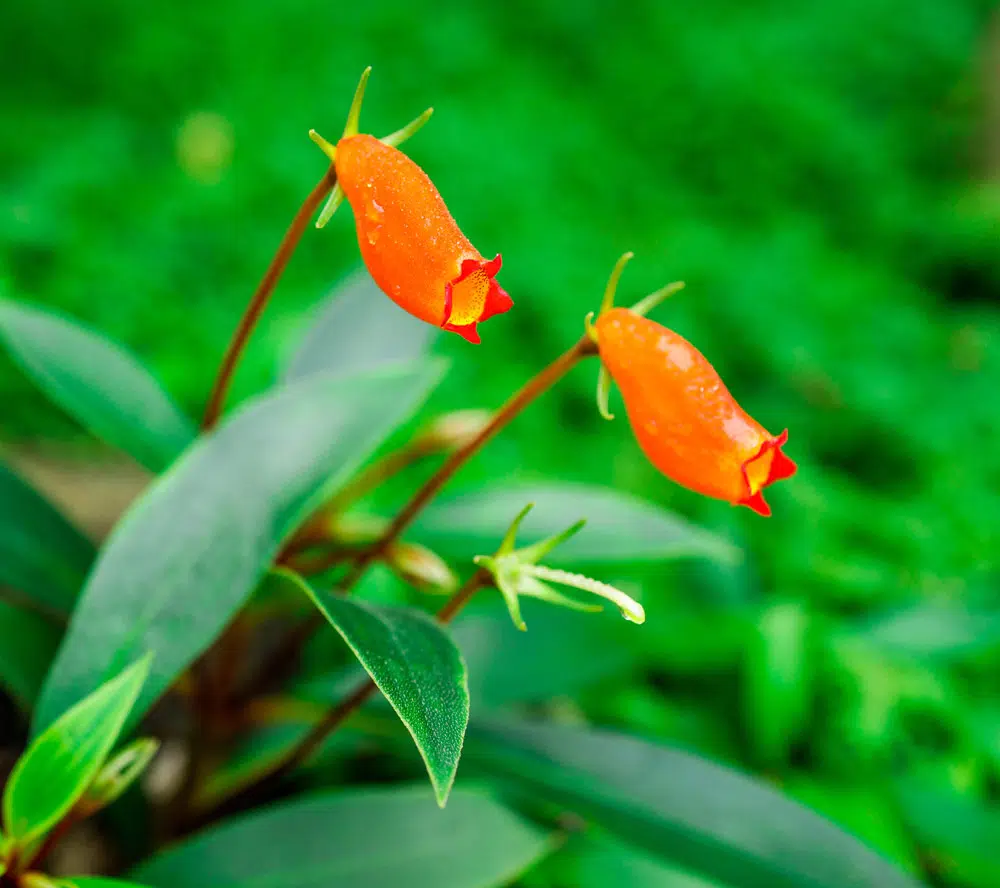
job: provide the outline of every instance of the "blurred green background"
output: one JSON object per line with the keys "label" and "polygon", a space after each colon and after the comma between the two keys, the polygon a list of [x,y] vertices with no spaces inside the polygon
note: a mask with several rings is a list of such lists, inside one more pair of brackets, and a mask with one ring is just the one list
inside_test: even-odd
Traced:
{"label": "blurred green background", "polygon": [[[1000,31],[985,0],[578,2],[174,3],[33,1],[0,10],[0,286],[7,295],[64,311],[120,340],[144,359],[181,403],[196,415],[234,324],[299,202],[325,167],[306,130],[337,136],[360,69],[374,65],[362,127],[383,135],[432,104],[436,115],[406,149],[432,176],[471,240],[488,256],[500,250],[515,310],[484,325],[479,348],[447,336],[436,347],[456,362],[431,411],[493,405],[578,335],[618,254],[635,250],[618,298],[626,304],[673,278],[689,287],[655,314],[705,351],[747,410],[774,432],[787,427],[800,474],[769,492],[772,520],[671,486],[643,460],[623,420],[602,424],[591,401],[596,368],[585,365],[471,465],[463,481],[544,476],[603,483],[653,498],[738,543],[747,557],[732,570],[685,563],[646,584],[641,665],[576,699],[588,717],[647,736],[672,739],[765,775],[904,863],[948,884],[997,885],[1000,832],[1000,619],[996,556],[1000,530],[1000,307]],[[241,368],[234,393],[243,398],[271,382],[320,298],[359,263],[350,214],[343,209],[323,232],[309,230]],[[9,444],[59,441],[77,448],[80,437],[5,359],[0,364],[0,435]],[[542,871],[532,876],[543,885],[572,877]]]}

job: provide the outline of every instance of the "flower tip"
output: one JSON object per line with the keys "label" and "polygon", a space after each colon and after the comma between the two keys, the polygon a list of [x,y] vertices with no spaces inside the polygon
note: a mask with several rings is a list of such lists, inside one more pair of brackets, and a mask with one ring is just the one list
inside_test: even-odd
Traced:
{"label": "flower tip", "polygon": [[513,306],[513,300],[494,278],[502,266],[502,257],[499,253],[491,260],[464,259],[461,264],[459,275],[445,286],[445,321],[440,325],[443,329],[455,332],[476,345],[481,341],[477,329],[478,324],[507,311]]}
{"label": "flower tip", "polygon": [[644,610],[641,605],[633,601],[634,607],[627,610],[622,608],[622,614],[626,621],[639,625],[643,624],[646,618]]}
{"label": "flower tip", "polygon": [[768,477],[767,484],[786,479],[792,476],[797,472],[798,466],[793,460],[783,453],[781,449],[787,441],[789,432],[786,428],[775,440],[774,453]]}
{"label": "flower tip", "polygon": [[744,505],[763,517],[771,517],[772,513],[771,509],[765,500],[762,491],[757,492],[738,501],[736,505]]}

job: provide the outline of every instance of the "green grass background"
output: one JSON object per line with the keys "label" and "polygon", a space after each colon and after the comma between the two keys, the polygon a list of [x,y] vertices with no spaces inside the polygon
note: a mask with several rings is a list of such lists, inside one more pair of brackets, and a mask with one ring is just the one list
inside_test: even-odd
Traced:
{"label": "green grass background", "polygon": [[[595,367],[583,367],[471,465],[465,479],[550,476],[606,483],[656,499],[745,545],[748,559],[733,572],[685,566],[662,597],[646,595],[650,622],[678,655],[632,687],[607,690],[588,704],[592,716],[649,735],[676,737],[695,719],[694,745],[763,771],[858,829],[895,836],[898,811],[876,816],[886,766],[928,768],[929,781],[999,833],[1000,724],[997,549],[1000,532],[1000,183],[991,182],[989,39],[991,4],[983,0],[564,2],[193,3],[37,1],[4,5],[0,20],[0,285],[9,295],[65,311],[120,340],[142,357],[192,415],[199,411],[229,334],[298,203],[325,167],[306,130],[337,136],[360,69],[374,65],[362,126],[382,135],[432,104],[437,113],[406,150],[430,173],[471,240],[487,255],[500,250],[515,310],[484,325],[478,349],[450,336],[437,347],[457,362],[433,409],[493,405],[577,336],[618,254],[636,251],[619,293],[625,303],[674,278],[689,286],[655,315],[700,346],[747,409],[774,432],[787,427],[800,474],[768,495],[776,514],[769,521],[675,488],[645,463],[623,421],[601,423],[592,402]],[[739,680],[747,637],[726,634],[774,601],[793,603],[832,640],[886,608],[930,604],[966,613],[975,645],[939,659],[912,655],[942,630],[934,616],[905,631],[904,659],[832,643],[791,670],[790,684],[820,683],[774,758],[761,753],[740,721],[767,721],[781,694],[742,716],[751,696]],[[310,307],[359,263],[350,214],[343,209],[322,233],[309,229],[238,375],[237,399],[268,385],[299,334]],[[79,437],[7,362],[0,364],[0,435],[10,441]],[[926,854],[914,827],[891,853],[957,884],[991,884],[957,852]]]}

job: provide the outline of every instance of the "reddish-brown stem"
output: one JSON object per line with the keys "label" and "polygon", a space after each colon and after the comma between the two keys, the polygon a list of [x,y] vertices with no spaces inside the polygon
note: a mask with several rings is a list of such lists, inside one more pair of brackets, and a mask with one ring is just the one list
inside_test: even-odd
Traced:
{"label": "reddish-brown stem", "polygon": [[222,361],[206,407],[201,428],[207,431],[214,427],[222,413],[224,403],[234,372],[252,333],[301,238],[309,221],[336,184],[336,174],[332,164],[303,202],[288,228],[271,262],[247,307],[233,335]]}
{"label": "reddish-brown stem", "polygon": [[[350,570],[338,587],[340,594],[349,595],[368,567],[382,556],[390,545],[398,539],[423,509],[461,468],[522,411],[563,377],[583,358],[597,353],[596,344],[585,334],[577,343],[530,379],[500,407],[480,433],[461,448],[453,452],[431,477],[413,494],[378,540],[359,554]],[[248,686],[246,697],[251,697],[260,689],[260,685],[285,672],[287,664],[296,662],[301,648],[325,622],[317,611],[294,627],[257,673],[257,679]]]}
{"label": "reddish-brown stem", "polygon": [[349,593],[371,564],[382,556],[386,550],[412,523],[422,510],[466,463],[475,455],[500,431],[530,404],[568,373],[582,358],[596,353],[596,344],[585,334],[577,343],[532,378],[500,407],[483,430],[463,447],[455,451],[427,481],[415,493],[399,512],[381,537],[361,554],[341,585],[341,591],[345,594]]}

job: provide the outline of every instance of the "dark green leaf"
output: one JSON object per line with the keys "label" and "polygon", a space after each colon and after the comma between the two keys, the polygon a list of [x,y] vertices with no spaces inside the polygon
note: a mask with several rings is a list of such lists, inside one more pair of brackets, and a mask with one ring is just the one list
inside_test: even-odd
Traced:
{"label": "dark green leaf", "polygon": [[455,778],[469,715],[469,693],[466,667],[461,653],[445,629],[423,613],[412,609],[383,607],[331,596],[322,597],[309,590],[317,606],[342,636],[410,732],[425,763],[439,803],[444,806]]}
{"label": "dark green leaf", "polygon": [[697,874],[742,888],[913,888],[917,883],[828,821],[751,778],[688,753],[609,732],[575,728],[498,722],[470,727],[466,754],[484,769],[500,775],[538,798],[560,803],[593,820],[625,840]]}
{"label": "dark green leaf", "polygon": [[74,322],[45,310],[0,298],[0,338],[14,357],[48,396],[99,438],[123,450],[155,473],[168,466],[194,438],[194,428],[150,374],[133,356],[105,337]]}
{"label": "dark green leaf", "polygon": [[94,546],[45,499],[18,475],[0,463],[0,587],[6,587],[41,609],[57,615],[69,616],[95,555]]}
{"label": "dark green leaf", "polygon": [[529,485],[504,485],[474,490],[429,507],[415,525],[414,537],[443,555],[462,560],[494,552],[513,519],[528,502],[537,504],[523,524],[519,538],[526,544],[561,532],[583,517],[588,521],[583,530],[547,557],[552,563],[641,562],[693,556],[732,560],[740,554],[732,545],[652,503],[609,489],[571,483],[542,483]]}
{"label": "dark green leaf", "polygon": [[33,741],[15,767],[7,784],[3,799],[4,823],[11,838],[23,845],[44,834],[62,818],[85,792],[99,772],[118,737],[149,670],[149,657],[132,665],[120,675],[103,685],[52,723],[50,727]]}
{"label": "dark green leaf", "polygon": [[228,822],[177,846],[138,868],[134,877],[157,888],[328,888],[333,885],[357,888],[479,888],[507,884],[549,848],[545,836],[490,799],[458,790],[445,810],[437,810],[430,794],[409,787],[323,795],[284,804]]}
{"label": "dark green leaf", "polygon": [[289,381],[320,373],[348,374],[371,369],[384,364],[417,360],[426,354],[438,332],[434,327],[415,318],[403,311],[381,292],[367,271],[362,268],[343,281],[319,308],[311,325],[284,372],[284,378]]}
{"label": "dark green leaf", "polygon": [[23,709],[30,710],[39,692],[57,649],[62,632],[42,616],[0,601],[0,683],[17,701]]}
{"label": "dark green leaf", "polygon": [[130,508],[111,536],[89,580],[39,702],[34,729],[39,730],[101,680],[142,651],[156,652],[151,675],[132,714],[137,720],[185,667],[205,650],[249,596],[286,539],[315,506],[324,500],[398,424],[406,420],[438,382],[444,368],[437,362],[343,379],[321,377],[281,389],[249,404],[210,435],[199,441]]}

